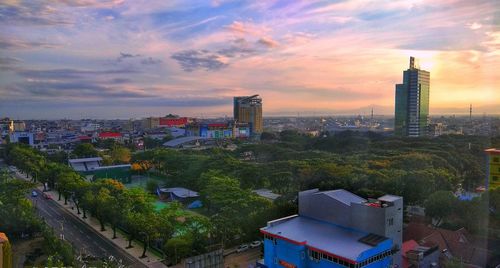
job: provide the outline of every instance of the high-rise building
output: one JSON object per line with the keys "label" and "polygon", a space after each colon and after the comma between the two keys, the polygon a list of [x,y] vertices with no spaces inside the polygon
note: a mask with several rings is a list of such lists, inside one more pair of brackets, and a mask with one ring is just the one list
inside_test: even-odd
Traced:
{"label": "high-rise building", "polygon": [[411,137],[418,137],[428,135],[429,115],[429,100],[430,78],[430,72],[420,69],[418,63],[414,57],[410,57],[409,69],[403,72],[403,84],[396,84],[395,111],[395,135]]}
{"label": "high-rise building", "polygon": [[238,123],[250,123],[252,133],[260,134],[263,130],[262,105],[262,98],[259,97],[259,95],[255,95],[251,96],[246,96],[234,97],[234,120]]}
{"label": "high-rise building", "polygon": [[345,267],[349,268],[364,267],[401,267],[401,260],[403,216],[403,198],[398,196],[385,195],[375,200],[368,200],[342,189],[322,192],[317,189],[300,192],[298,198],[299,207],[298,214],[268,222],[260,231],[264,234],[264,260],[258,262],[257,267],[270,268],[288,267],[303,268],[319,268],[326,267],[337,268]]}
{"label": "high-rise building", "polygon": [[486,187],[491,190],[500,187],[500,149],[491,148],[484,151],[486,152],[488,156],[487,177],[487,182]]}

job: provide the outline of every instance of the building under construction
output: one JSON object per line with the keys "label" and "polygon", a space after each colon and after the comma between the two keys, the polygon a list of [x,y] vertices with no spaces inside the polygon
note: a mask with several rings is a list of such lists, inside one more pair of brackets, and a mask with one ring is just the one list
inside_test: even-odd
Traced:
{"label": "building under construction", "polygon": [[263,129],[262,106],[262,98],[259,97],[259,95],[254,95],[252,96],[244,96],[234,97],[234,120],[239,123],[249,123],[250,125],[252,134],[258,134],[262,133]]}

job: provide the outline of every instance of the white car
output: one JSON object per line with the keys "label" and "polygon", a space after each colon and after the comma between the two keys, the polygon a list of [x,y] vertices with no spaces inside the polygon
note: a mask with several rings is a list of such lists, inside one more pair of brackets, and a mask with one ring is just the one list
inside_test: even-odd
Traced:
{"label": "white car", "polygon": [[251,242],[250,245],[251,248],[256,248],[260,246],[261,246],[262,242],[258,240]]}
{"label": "white car", "polygon": [[243,252],[249,249],[249,246],[247,244],[243,244],[239,246],[236,250],[237,253]]}

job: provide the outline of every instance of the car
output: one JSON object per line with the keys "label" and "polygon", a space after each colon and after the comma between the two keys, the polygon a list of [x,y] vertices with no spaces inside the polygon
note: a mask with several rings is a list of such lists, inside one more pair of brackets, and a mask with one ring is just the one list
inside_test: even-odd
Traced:
{"label": "car", "polygon": [[236,252],[241,253],[239,252],[243,252],[249,249],[249,246],[247,244],[243,244],[239,246],[238,247],[236,250]]}
{"label": "car", "polygon": [[261,246],[262,242],[258,240],[254,241],[250,243],[250,248],[256,248]]}
{"label": "car", "polygon": [[48,200],[51,200],[52,198],[52,196],[51,195],[47,193],[43,193],[43,197]]}
{"label": "car", "polygon": [[33,190],[31,194],[32,197],[37,197],[38,195],[38,193],[37,192]]}

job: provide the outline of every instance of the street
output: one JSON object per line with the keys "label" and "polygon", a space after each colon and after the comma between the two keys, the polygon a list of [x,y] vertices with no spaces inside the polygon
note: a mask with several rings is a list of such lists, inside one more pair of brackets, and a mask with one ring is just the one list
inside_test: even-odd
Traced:
{"label": "street", "polygon": [[[128,267],[148,267],[138,261],[126,252],[117,246],[72,214],[58,204],[53,200],[46,199],[42,196],[42,192],[38,189],[33,189],[38,193],[38,197],[31,197],[31,191],[27,198],[30,199],[37,209],[38,214],[48,225],[54,229],[56,235],[66,240],[72,244],[77,253],[87,254],[102,258],[107,258],[111,255],[118,260],[122,259],[122,264]],[[21,174],[15,171],[15,176],[19,179],[28,180]],[[0,158],[0,168],[6,167]]]}
{"label": "street", "polygon": [[54,201],[45,199],[42,196],[42,192],[37,189],[38,197],[30,197],[35,205],[40,216],[44,219],[47,224],[53,228],[58,236],[70,242],[74,247],[76,251],[85,254],[90,254],[99,257],[108,257],[112,254],[117,260],[121,259],[124,265],[132,267],[147,267],[131,256],[100,235],[75,216],[71,214]]}

